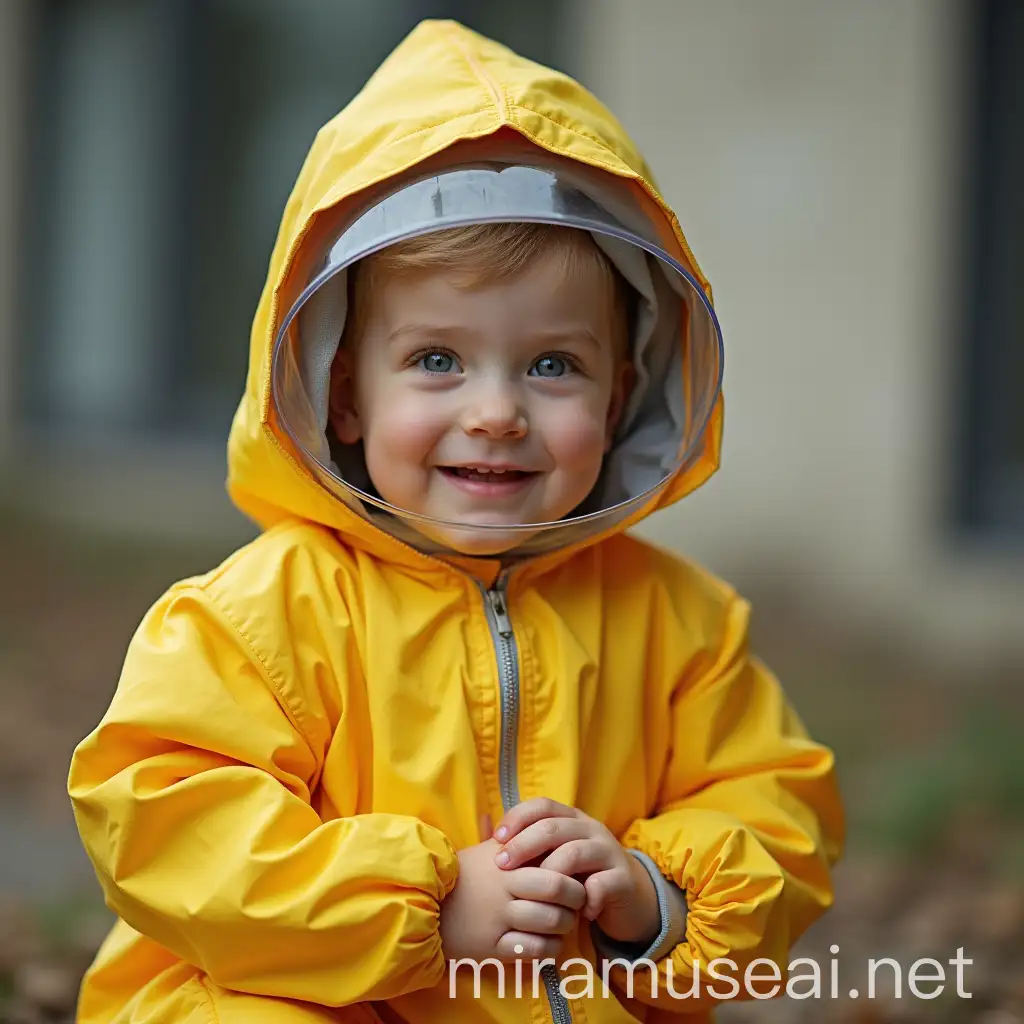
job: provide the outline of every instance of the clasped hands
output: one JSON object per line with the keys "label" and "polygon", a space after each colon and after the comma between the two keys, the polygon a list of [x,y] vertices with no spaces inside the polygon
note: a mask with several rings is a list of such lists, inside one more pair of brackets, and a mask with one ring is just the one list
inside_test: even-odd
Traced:
{"label": "clasped hands", "polygon": [[660,929],[660,914],[656,889],[646,869],[620,845],[612,833],[601,823],[574,808],[543,798],[523,802],[508,811],[487,840],[459,851],[459,875],[455,887],[441,903],[439,928],[446,959],[501,960],[556,958],[565,936],[576,928],[579,915],[596,923],[610,939],[628,943],[652,941]]}

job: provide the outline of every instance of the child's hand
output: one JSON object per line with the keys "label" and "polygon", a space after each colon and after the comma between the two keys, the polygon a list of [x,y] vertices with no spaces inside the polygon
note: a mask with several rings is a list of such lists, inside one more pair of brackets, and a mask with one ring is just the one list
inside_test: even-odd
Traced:
{"label": "child's hand", "polygon": [[503,871],[494,862],[500,844],[491,839],[458,852],[459,876],[455,886],[440,905],[440,932],[444,954],[447,959],[469,958],[477,962],[490,958],[508,961],[519,959],[538,959],[557,956],[561,948],[563,936],[575,928],[579,911],[587,899],[583,883],[554,870],[532,867]]}
{"label": "child's hand", "polygon": [[516,869],[543,854],[549,853],[540,863],[540,869],[554,870],[568,876],[585,875],[586,903],[583,913],[588,919],[595,920],[604,933],[614,940],[625,942],[653,941],[659,932],[661,920],[656,889],[646,869],[624,849],[605,826],[576,809],[542,797],[517,805],[505,815],[495,832],[495,837],[504,844],[494,860],[504,870]]}

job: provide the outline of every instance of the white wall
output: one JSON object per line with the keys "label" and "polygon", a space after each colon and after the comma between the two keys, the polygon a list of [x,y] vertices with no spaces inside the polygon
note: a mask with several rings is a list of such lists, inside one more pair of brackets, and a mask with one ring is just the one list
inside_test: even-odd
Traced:
{"label": "white wall", "polygon": [[576,0],[574,69],[625,124],[643,150],[713,285],[726,340],[726,435],[723,468],[706,489],[652,522],[647,533],[691,553],[725,574],[765,571],[856,614],[879,617],[967,650],[991,641],[1024,643],[1024,565],[994,573],[971,555],[959,566],[939,522],[945,475],[951,468],[950,360],[958,308],[949,298],[956,260],[963,92],[967,78],[961,7],[952,0]]}

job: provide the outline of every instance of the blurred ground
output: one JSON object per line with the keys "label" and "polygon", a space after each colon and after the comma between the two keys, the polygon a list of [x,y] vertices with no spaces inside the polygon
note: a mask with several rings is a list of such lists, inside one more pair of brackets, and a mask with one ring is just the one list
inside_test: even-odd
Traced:
{"label": "blurred ground", "polygon": [[[826,975],[824,998],[729,1007],[722,1020],[883,1022],[926,1021],[1004,1024],[1024,1020],[1024,689],[1024,667],[1012,664],[980,666],[968,678],[938,671],[885,637],[852,635],[762,581],[755,587],[755,647],[782,678],[813,733],[836,748],[850,816],[850,850],[838,874],[837,907],[798,947],[827,968],[832,942],[840,946],[842,993],[860,984],[861,999],[830,999]],[[73,745],[95,724],[110,699],[131,633],[145,609],[172,580],[213,566],[225,552],[196,546],[156,548],[67,533],[55,537],[11,517],[0,521],[0,901],[0,1024],[71,1021],[78,979],[109,923],[71,821],[63,785]],[[973,963],[964,970],[970,1001],[957,999],[952,985],[935,1001],[916,1000],[906,990],[895,1000],[881,970],[876,998],[866,999],[866,958],[891,956],[905,965],[929,955],[947,964],[961,946]]]}

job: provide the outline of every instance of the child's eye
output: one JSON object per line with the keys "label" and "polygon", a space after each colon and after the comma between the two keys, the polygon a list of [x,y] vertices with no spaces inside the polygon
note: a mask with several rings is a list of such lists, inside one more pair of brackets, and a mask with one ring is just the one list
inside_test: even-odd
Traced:
{"label": "child's eye", "polygon": [[456,360],[451,354],[441,351],[433,351],[422,354],[417,361],[417,365],[429,373],[438,374],[449,374],[453,368],[457,368]]}
{"label": "child's eye", "polygon": [[561,356],[553,355],[548,355],[537,360],[531,368],[530,374],[544,377],[559,377],[569,373],[573,369],[570,360]]}

